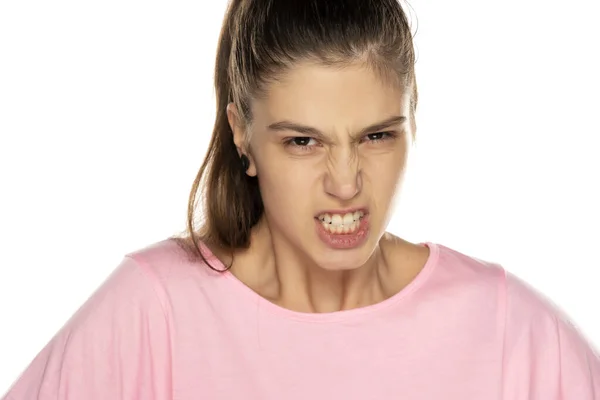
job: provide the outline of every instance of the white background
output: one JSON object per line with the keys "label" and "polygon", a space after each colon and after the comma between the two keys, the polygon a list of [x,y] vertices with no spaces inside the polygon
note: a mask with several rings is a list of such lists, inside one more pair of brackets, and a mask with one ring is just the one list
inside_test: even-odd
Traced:
{"label": "white background", "polygon": [[[217,38],[225,1],[51,1],[0,1],[0,393],[4,392],[48,340],[115,267],[125,253],[163,239],[184,228],[188,192],[204,154],[212,126],[214,103],[211,80]],[[421,97],[418,114],[418,142],[391,231],[413,241],[435,241],[476,257],[498,262],[539,289],[567,312],[595,346],[600,344],[599,177],[599,47],[598,2],[586,0],[555,1],[509,0],[498,2],[475,0],[412,0],[418,54],[417,73]]]}

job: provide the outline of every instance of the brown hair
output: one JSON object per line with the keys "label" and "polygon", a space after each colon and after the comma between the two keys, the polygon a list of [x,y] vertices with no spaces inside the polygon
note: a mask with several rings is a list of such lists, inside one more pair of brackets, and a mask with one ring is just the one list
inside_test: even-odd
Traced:
{"label": "brown hair", "polygon": [[[381,76],[411,90],[411,114],[414,119],[418,97],[414,68],[415,58],[411,29],[404,12],[397,0],[305,0],[301,1],[279,0],[231,0],[225,15],[218,44],[214,80],[217,108],[213,131],[206,155],[192,186],[188,204],[187,227],[184,236],[176,239],[194,260],[199,257],[213,269],[202,253],[199,242],[232,251],[250,246],[250,230],[259,220],[264,212],[257,177],[249,177],[243,170],[226,114],[226,107],[231,101],[237,106],[243,125],[248,126],[251,122],[251,100],[264,95],[266,86],[297,61],[310,60],[323,65],[342,68],[354,62],[364,63]],[[203,219],[200,230],[196,230],[196,211],[201,200],[203,211]]]}

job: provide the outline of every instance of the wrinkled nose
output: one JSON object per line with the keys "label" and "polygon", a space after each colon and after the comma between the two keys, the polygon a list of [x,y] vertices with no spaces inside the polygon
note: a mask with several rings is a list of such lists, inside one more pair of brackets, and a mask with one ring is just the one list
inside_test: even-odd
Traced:
{"label": "wrinkled nose", "polygon": [[325,179],[325,191],[330,195],[344,201],[350,200],[358,195],[361,189],[361,179],[358,158],[348,152],[339,156],[334,160],[329,161],[328,166],[328,170]]}

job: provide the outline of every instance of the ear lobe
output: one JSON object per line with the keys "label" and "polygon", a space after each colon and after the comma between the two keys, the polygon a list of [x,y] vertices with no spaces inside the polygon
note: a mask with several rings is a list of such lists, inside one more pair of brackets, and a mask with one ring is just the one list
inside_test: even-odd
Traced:
{"label": "ear lobe", "polygon": [[245,132],[237,109],[234,103],[229,103],[226,110],[228,122],[233,134],[233,140],[237,149],[239,158],[244,154],[247,156],[249,162],[249,166],[246,172],[247,175],[253,177],[257,175],[257,172],[253,157],[250,153],[244,146]]}
{"label": "ear lobe", "polygon": [[252,155],[251,155],[249,151],[246,155],[248,158],[249,162],[249,166],[246,172],[247,175],[253,177],[257,176],[256,164],[255,163]]}

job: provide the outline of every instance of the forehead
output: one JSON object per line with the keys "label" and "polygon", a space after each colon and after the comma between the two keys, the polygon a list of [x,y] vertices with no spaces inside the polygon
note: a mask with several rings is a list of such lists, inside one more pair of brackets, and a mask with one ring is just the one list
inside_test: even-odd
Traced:
{"label": "forehead", "polygon": [[290,68],[265,88],[264,96],[253,103],[253,114],[256,119],[268,121],[283,118],[325,127],[343,124],[344,126],[351,125],[369,124],[376,120],[395,115],[408,114],[409,100],[408,91],[386,82],[369,68],[361,65],[352,65],[341,68],[325,66],[312,63],[303,63]]}

